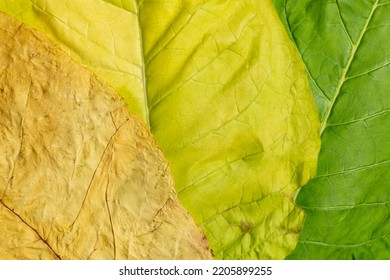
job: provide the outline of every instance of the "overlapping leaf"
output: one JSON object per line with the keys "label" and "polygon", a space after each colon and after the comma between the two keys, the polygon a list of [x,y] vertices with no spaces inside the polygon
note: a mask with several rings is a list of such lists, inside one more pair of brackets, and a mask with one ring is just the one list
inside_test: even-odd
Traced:
{"label": "overlapping leaf", "polygon": [[119,92],[126,101],[130,110],[145,120],[147,118],[145,97],[142,93],[144,92],[142,47],[137,14],[135,13],[136,5],[131,1],[127,2],[133,4],[127,7],[130,10],[125,10],[100,0],[66,1],[22,0],[9,0],[0,2],[0,10],[9,14],[18,19],[43,32],[62,47],[74,60],[82,64],[107,81]]}
{"label": "overlapping leaf", "polygon": [[85,69],[77,64],[45,38],[6,15],[0,12],[0,152],[2,156],[0,162],[0,259],[141,259],[212,258],[207,243],[202,232],[179,202],[167,163],[146,126],[136,117],[127,112],[125,104],[116,92]]}
{"label": "overlapping leaf", "polygon": [[389,184],[390,180],[390,134],[388,128],[390,124],[390,100],[389,96],[390,76],[389,60],[390,56],[390,33],[389,24],[390,2],[383,0],[352,0],[300,1],[274,0],[279,13],[297,46],[305,63],[320,113],[322,146],[319,157],[317,178],[304,187],[297,198],[298,204],[306,210],[308,214],[298,245],[290,258],[329,259],[390,259],[390,218],[389,214],[390,200]]}
{"label": "overlapping leaf", "polygon": [[126,98],[130,109],[136,112],[147,122],[170,163],[181,200],[204,230],[217,258],[283,258],[295,247],[305,214],[293,202],[296,190],[314,176],[319,145],[318,133],[319,127],[317,114],[300,58],[284,31],[270,0],[221,1],[217,0],[202,1],[170,0],[148,1],[124,1],[80,0],[56,1],[22,0],[1,4],[0,8],[49,34],[75,59],[105,78]]}

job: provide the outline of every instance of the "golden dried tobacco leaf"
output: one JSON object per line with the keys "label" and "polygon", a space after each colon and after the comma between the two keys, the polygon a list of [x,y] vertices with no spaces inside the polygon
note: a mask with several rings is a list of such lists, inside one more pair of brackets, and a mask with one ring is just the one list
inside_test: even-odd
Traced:
{"label": "golden dried tobacco leaf", "polygon": [[136,117],[127,112],[126,106],[116,92],[88,71],[77,64],[50,42],[35,31],[0,13],[0,224],[0,259],[205,259],[212,258],[204,235],[178,201],[173,182],[167,163],[146,126]]}

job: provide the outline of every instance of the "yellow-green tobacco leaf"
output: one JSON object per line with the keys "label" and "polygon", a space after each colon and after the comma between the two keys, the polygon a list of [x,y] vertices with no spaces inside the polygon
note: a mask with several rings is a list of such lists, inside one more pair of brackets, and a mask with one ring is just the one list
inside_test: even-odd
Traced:
{"label": "yellow-green tobacco leaf", "polygon": [[123,9],[101,0],[63,0],[59,1],[53,0],[8,0],[0,2],[0,10],[11,15],[48,35],[53,40],[76,61],[80,63],[104,79],[116,89],[127,102],[129,110],[135,113],[148,123],[148,118],[145,95],[144,78],[144,69],[141,40],[137,12],[137,7],[133,1],[128,1],[127,9]]}
{"label": "yellow-green tobacco leaf", "polygon": [[228,259],[283,258],[295,247],[305,214],[294,204],[296,190],[314,176],[319,145],[319,123],[314,102],[300,58],[289,39],[270,1],[247,0],[239,1],[213,1],[144,0],[140,7],[140,23],[142,33],[151,129],[169,161],[172,169],[181,200],[205,231],[216,257]]}
{"label": "yellow-green tobacco leaf", "polygon": [[[305,215],[293,202],[297,189],[315,175],[319,143],[319,123],[316,109],[301,60],[284,29],[270,0],[220,1],[180,0],[140,1],[98,0],[93,1],[69,0],[59,4],[55,1],[32,1],[30,12],[44,24],[46,32],[63,35],[81,25],[80,18],[87,22],[88,34],[80,32],[82,40],[69,40],[65,42],[68,49],[78,49],[91,38],[98,40],[107,34],[98,23],[108,15],[119,20],[123,14],[134,19],[134,23],[124,20],[111,43],[123,42],[125,50],[140,60],[139,66],[140,87],[130,87],[139,100],[143,98],[146,115],[143,119],[148,121],[154,135],[169,161],[182,202],[205,231],[216,257],[228,259],[283,258],[294,249]],[[80,52],[80,58],[83,54],[99,62],[102,54],[91,55]],[[121,38],[124,29],[135,35],[131,39]],[[72,16],[77,10],[83,17]],[[124,73],[133,73],[130,67]]]}
{"label": "yellow-green tobacco leaf", "polygon": [[141,120],[127,112],[125,103],[112,88],[72,60],[47,39],[6,15],[0,12],[0,155],[0,259],[209,259],[211,255],[205,236],[189,214],[179,203],[168,165],[149,130]]}

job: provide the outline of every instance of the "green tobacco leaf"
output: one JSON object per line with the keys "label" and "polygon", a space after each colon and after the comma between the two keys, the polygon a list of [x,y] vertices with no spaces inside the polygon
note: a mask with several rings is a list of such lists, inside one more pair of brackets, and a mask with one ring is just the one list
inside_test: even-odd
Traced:
{"label": "green tobacco leaf", "polygon": [[[12,14],[48,34],[76,60],[105,78],[126,98],[130,108],[148,123],[170,164],[181,201],[203,228],[216,257],[229,259],[246,258],[283,258],[294,249],[303,223],[304,214],[294,203],[295,192],[315,174],[319,142],[319,125],[317,113],[301,60],[279,20],[271,1],[244,0],[240,1],[187,1],[183,0],[135,1],[70,0],[60,2],[23,0],[0,4],[0,9]],[[121,84],[126,84],[124,91]]]}
{"label": "green tobacco leaf", "polygon": [[275,4],[282,19],[294,40],[306,65],[321,117],[321,131],[322,145],[319,157],[317,178],[301,189],[296,202],[307,211],[307,219],[297,247],[289,258],[324,259],[390,259],[390,221],[389,217],[390,201],[389,183],[390,179],[390,133],[388,129],[390,125],[390,100],[389,96],[390,80],[389,60],[390,56],[390,17],[390,1],[378,0],[339,0],[315,1],[305,0],[300,2],[275,0]]}

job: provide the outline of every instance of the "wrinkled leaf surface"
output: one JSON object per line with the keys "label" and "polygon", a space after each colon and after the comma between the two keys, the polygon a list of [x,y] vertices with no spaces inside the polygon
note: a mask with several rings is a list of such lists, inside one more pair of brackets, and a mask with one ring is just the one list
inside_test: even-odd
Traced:
{"label": "wrinkled leaf surface", "polygon": [[319,145],[317,113],[301,61],[278,18],[271,1],[246,0],[242,1],[189,1],[185,0],[133,1],[72,0],[57,2],[52,1],[24,0],[2,4],[0,8],[49,34],[77,61],[82,63],[109,81],[126,99],[130,108],[148,123],[170,164],[181,200],[204,230],[217,258],[283,258],[295,247],[305,214],[293,203],[296,190],[314,176]]}
{"label": "wrinkled leaf surface", "polygon": [[390,80],[389,60],[390,56],[390,17],[390,2],[383,0],[337,0],[317,1],[305,0],[301,2],[274,0],[280,15],[296,44],[305,63],[320,113],[322,146],[319,157],[317,178],[304,187],[297,198],[297,203],[307,211],[306,222],[297,247],[290,257],[295,258],[322,259],[390,259],[390,221],[389,217],[390,199],[389,183],[390,179],[390,100],[389,96]]}
{"label": "wrinkled leaf surface", "polygon": [[0,12],[0,152],[2,156],[0,162],[0,259],[194,259],[212,258],[205,236],[178,200],[168,165],[147,127],[135,116],[127,112],[125,103],[113,89],[82,67],[72,61],[69,57],[41,35]]}

